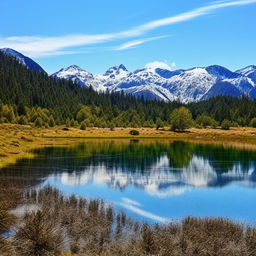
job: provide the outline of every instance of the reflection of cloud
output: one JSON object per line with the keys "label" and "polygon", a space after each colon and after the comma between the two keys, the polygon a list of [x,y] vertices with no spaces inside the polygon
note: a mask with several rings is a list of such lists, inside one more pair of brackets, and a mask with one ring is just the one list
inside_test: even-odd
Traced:
{"label": "reflection of cloud", "polygon": [[[141,204],[135,201],[127,198],[124,198],[122,199],[124,202],[117,203],[121,206],[133,212],[146,218],[151,219],[155,221],[164,223],[172,221],[170,220],[172,219],[162,217],[154,214],[152,213],[139,208],[140,207],[136,207],[136,205],[137,203],[137,206],[141,206]],[[135,205],[134,202],[136,203]]]}
{"label": "reflection of cloud", "polygon": [[142,205],[138,202],[134,200],[127,198],[123,197],[125,198],[122,198],[122,201],[128,204],[136,206],[140,206]]}
{"label": "reflection of cloud", "polygon": [[[227,184],[233,182],[239,182],[246,186],[252,186],[255,182],[253,178],[254,174],[254,168],[252,165],[246,172],[239,162],[234,163],[233,167],[229,170],[225,172],[217,172],[209,160],[203,157],[193,156],[187,167],[177,169],[170,167],[170,160],[164,153],[157,161],[149,166],[146,171],[135,169],[130,170],[126,166],[118,165],[110,168],[104,162],[100,165],[92,165],[87,167],[81,172],[74,172],[70,173],[66,172],[58,174],[54,177],[60,180],[64,184],[72,186],[81,186],[90,183],[101,185],[107,185],[114,189],[123,189],[131,185],[142,189],[147,193],[151,195],[163,198],[171,196],[179,196],[196,187],[213,187]],[[139,206],[135,201],[133,206]],[[130,205],[132,203],[127,201]]]}
{"label": "reflection of cloud", "polygon": [[183,194],[187,191],[190,190],[190,187],[184,184],[183,186],[178,185],[178,186],[173,185],[165,189],[160,190],[158,185],[154,184],[149,184],[151,185],[145,186],[145,190],[148,194],[162,198],[173,196],[178,196]]}

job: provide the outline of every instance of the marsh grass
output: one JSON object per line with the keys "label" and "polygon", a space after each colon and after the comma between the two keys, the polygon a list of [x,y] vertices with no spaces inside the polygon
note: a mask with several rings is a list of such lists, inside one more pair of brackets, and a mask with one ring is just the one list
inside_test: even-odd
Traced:
{"label": "marsh grass", "polygon": [[0,236],[0,255],[7,256],[11,255],[18,256],[43,256],[60,255],[64,256],[81,255],[99,255],[112,256],[128,255],[135,256],[139,255],[180,256],[256,256],[256,229],[252,227],[247,227],[230,221],[226,219],[203,219],[188,217],[181,222],[152,226],[135,221],[122,212],[115,211],[112,205],[98,199],[89,200],[72,195],[68,197],[64,195],[57,189],[48,186],[38,190],[30,189],[23,197],[23,203],[29,205],[38,205],[36,210],[28,212],[14,223],[9,221],[8,211],[2,212],[0,222],[5,228],[0,231],[6,231],[10,225],[15,226],[13,237]]}

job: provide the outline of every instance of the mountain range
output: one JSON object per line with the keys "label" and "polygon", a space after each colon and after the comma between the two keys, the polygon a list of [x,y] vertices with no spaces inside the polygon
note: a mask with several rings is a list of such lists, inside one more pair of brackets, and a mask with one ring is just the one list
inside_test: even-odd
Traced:
{"label": "mountain range", "polygon": [[[132,72],[127,70],[123,64],[109,68],[104,74],[95,75],[75,65],[64,68],[51,75],[54,79],[60,79],[71,80],[83,87],[91,87],[95,90],[101,92],[121,92],[139,97],[143,96],[146,99],[152,99],[168,101],[178,100],[184,103],[202,101],[218,95],[229,95],[237,97],[246,94],[250,98],[256,98],[256,66],[252,65],[233,72],[224,67],[216,65],[205,67],[198,67],[185,70],[182,69],[173,71],[157,68],[146,68],[138,70]],[[16,58],[22,64],[38,72],[46,72],[36,62],[16,51],[11,49],[6,48],[1,51]]]}

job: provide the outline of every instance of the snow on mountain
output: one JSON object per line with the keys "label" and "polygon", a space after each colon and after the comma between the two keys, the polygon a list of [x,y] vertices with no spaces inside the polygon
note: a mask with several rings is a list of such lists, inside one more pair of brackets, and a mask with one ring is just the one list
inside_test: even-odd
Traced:
{"label": "snow on mountain", "polygon": [[62,79],[68,80],[72,80],[73,82],[78,84],[83,87],[89,87],[92,82],[94,81],[94,75],[82,69],[78,66],[77,65],[73,65],[66,68],[64,68],[53,74],[52,73],[52,77]]}
{"label": "snow on mountain", "polygon": [[256,83],[250,76],[256,72],[255,66],[248,67],[237,72],[233,72],[221,66],[215,65],[204,68],[199,67],[186,70],[180,70],[172,71],[159,68],[144,68],[130,73],[123,64],[110,68],[102,75],[94,75],[76,66],[72,66],[61,70],[53,75],[54,77],[70,79],[84,87],[92,86],[96,91],[104,91],[108,89],[111,92],[118,92],[122,91],[126,94],[131,94],[137,97],[143,96],[147,99],[154,99],[168,101],[179,100],[184,103],[203,100],[217,95],[224,94],[238,96],[245,94],[252,98],[256,98]]}
{"label": "snow on mountain", "polygon": [[[178,70],[172,71],[156,65],[147,66],[143,69],[137,70],[133,72],[128,71],[123,64],[109,68],[104,74],[95,75],[75,65],[64,68],[53,74],[51,76],[57,79],[64,79],[73,81],[83,87],[91,87],[97,91],[103,92],[107,90],[110,92],[122,92],[126,94],[131,94],[137,97],[143,96],[146,99],[151,99],[169,101],[178,100],[185,103],[196,101],[204,100],[217,95],[229,95],[237,97],[246,94],[251,98],[256,98],[256,66],[251,65],[235,72],[233,72],[224,67],[216,65],[209,66],[205,68],[199,67],[186,70]],[[12,56],[25,66],[39,72],[45,72],[38,64],[31,59],[12,49],[5,48],[0,50],[5,54]]]}
{"label": "snow on mountain", "polygon": [[168,84],[167,89],[171,92],[179,99],[183,102],[186,102],[199,101],[208,90],[216,83],[217,79],[218,78],[210,74],[203,68],[192,68],[194,69],[187,70],[182,72],[181,74],[173,76],[169,79],[168,80]]}
{"label": "snow on mountain", "polygon": [[256,67],[255,65],[251,65],[237,71],[235,72],[238,73],[251,79],[252,79],[253,82],[256,83]]}
{"label": "snow on mountain", "polygon": [[8,48],[2,48],[4,49],[0,49],[0,51],[7,55],[14,57],[15,59],[19,61],[19,63],[35,71],[40,72],[46,73],[41,66],[31,59],[16,51],[12,49]]}

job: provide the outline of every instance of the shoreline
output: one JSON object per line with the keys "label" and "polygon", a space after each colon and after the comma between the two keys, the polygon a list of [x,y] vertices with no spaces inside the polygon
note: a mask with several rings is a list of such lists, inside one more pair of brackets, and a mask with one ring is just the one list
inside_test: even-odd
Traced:
{"label": "shoreline", "polygon": [[[39,148],[48,147],[68,146],[86,140],[96,139],[97,140],[113,140],[126,141],[132,139],[137,140],[141,140],[145,142],[149,140],[157,140],[162,142],[166,141],[167,142],[178,140],[182,140],[197,143],[201,143],[206,144],[210,143],[236,147],[246,149],[256,150],[256,128],[245,127],[233,128],[229,130],[213,129],[202,129],[192,128],[183,133],[170,131],[168,128],[156,130],[155,128],[115,128],[113,132],[108,128],[89,128],[85,130],[81,130],[78,128],[68,128],[68,131],[63,130],[64,126],[59,126],[51,128],[36,128],[29,125],[25,126],[14,124],[0,124],[0,169],[10,164],[14,164],[19,158],[32,158],[35,156],[31,151]],[[137,137],[129,134],[130,130],[138,130],[139,134]]]}

